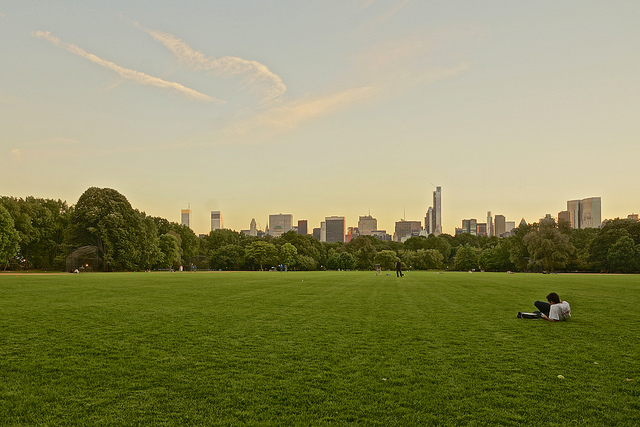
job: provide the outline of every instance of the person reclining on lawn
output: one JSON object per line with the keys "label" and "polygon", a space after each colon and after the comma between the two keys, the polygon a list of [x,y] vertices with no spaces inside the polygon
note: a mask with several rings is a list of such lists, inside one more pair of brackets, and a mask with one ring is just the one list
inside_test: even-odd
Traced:
{"label": "person reclining on lawn", "polygon": [[535,318],[540,318],[554,322],[559,321],[569,320],[571,316],[571,312],[569,303],[560,299],[557,293],[553,292],[546,296],[548,302],[535,301],[534,305],[540,310],[533,313],[525,313],[519,312],[517,316],[519,318],[526,318],[530,319]]}

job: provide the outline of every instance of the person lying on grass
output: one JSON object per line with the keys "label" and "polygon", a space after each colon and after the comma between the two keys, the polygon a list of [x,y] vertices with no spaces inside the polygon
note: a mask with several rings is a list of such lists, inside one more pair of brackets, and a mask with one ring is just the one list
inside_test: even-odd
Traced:
{"label": "person lying on grass", "polygon": [[571,316],[571,312],[569,303],[560,299],[557,293],[551,292],[546,296],[547,302],[539,301],[535,301],[534,305],[537,307],[541,314],[540,317],[546,320],[553,321],[560,321],[569,320]]}

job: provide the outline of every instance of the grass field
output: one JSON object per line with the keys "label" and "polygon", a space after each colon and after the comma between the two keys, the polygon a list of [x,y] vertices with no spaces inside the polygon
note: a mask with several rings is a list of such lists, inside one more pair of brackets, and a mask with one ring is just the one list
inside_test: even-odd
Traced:
{"label": "grass field", "polygon": [[[182,425],[233,426],[305,426],[342,425],[419,426],[438,425],[637,426],[640,419],[640,320],[640,276],[631,276],[408,272],[404,278],[365,272],[118,273],[66,275],[0,274],[0,425],[36,425],[165,426]],[[553,290],[572,305],[573,320],[559,323],[516,319],[517,311],[534,311],[533,301]]]}

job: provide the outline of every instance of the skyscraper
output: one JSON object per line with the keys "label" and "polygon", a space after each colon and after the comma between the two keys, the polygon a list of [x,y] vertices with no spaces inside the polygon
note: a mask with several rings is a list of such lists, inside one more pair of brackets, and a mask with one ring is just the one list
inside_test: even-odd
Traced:
{"label": "skyscraper", "polygon": [[359,235],[371,235],[373,231],[377,230],[377,219],[372,217],[370,214],[366,216],[359,216],[358,225]]}
{"label": "skyscraper", "polygon": [[292,214],[276,214],[274,215],[269,215],[269,234],[275,237],[278,237],[287,232],[292,230],[293,216]]}
{"label": "skyscraper", "polygon": [[308,233],[308,221],[306,220],[298,220],[298,231],[297,229],[298,234],[305,235],[309,234]]}
{"label": "skyscraper", "polygon": [[437,186],[435,191],[433,193],[433,234],[437,236],[442,234],[441,206],[441,187]]}
{"label": "skyscraper", "polygon": [[477,219],[463,219],[462,222],[462,233],[465,233],[475,235],[477,234]]}
{"label": "skyscraper", "polygon": [[400,242],[401,242],[409,238],[418,236],[421,230],[421,221],[406,221],[403,219],[395,223],[395,227],[394,240]]}
{"label": "skyscraper", "polygon": [[490,237],[494,235],[494,228],[493,223],[492,212],[488,210],[487,215],[486,232],[488,237]]}
{"label": "skyscraper", "polygon": [[257,224],[255,218],[252,218],[252,220],[250,224],[250,228],[249,235],[252,236],[257,236]]}
{"label": "skyscraper", "polygon": [[435,221],[433,217],[433,207],[429,207],[426,214],[425,219],[425,223],[424,227],[427,236],[434,233],[434,225]]}
{"label": "skyscraper", "polygon": [[220,211],[211,211],[211,231],[223,229],[223,220]]}
{"label": "skyscraper", "polygon": [[506,220],[505,216],[501,215],[495,215],[495,235],[499,237],[501,237],[506,231]]}
{"label": "skyscraper", "polygon": [[597,228],[601,226],[601,197],[593,197],[580,200],[575,200],[567,201],[567,209],[572,228],[576,229],[591,228]]}
{"label": "skyscraper", "polygon": [[190,220],[192,212],[191,209],[182,209],[181,212],[181,225],[186,225],[184,226],[190,227]]}
{"label": "skyscraper", "polygon": [[339,242],[345,242],[346,226],[345,217],[337,216],[325,217],[326,233],[326,242],[330,243]]}

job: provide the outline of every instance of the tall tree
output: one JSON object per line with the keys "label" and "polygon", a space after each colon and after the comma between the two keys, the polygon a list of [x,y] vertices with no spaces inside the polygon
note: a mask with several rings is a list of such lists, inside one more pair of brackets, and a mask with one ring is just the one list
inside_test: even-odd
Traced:
{"label": "tall tree", "polygon": [[529,232],[524,238],[524,242],[530,255],[529,265],[534,268],[541,268],[549,272],[554,272],[557,268],[564,267],[573,253],[575,249],[571,243],[568,235],[561,233],[553,219],[545,219],[541,220],[537,228]]}
{"label": "tall tree", "polygon": [[13,220],[7,209],[0,205],[0,264],[4,269],[8,264],[9,260],[15,256],[17,251],[20,237],[18,232],[15,229]]}
{"label": "tall tree", "polygon": [[132,270],[144,268],[140,265],[143,260],[143,253],[145,249],[139,244],[145,240],[144,225],[140,213],[134,210],[126,198],[114,189],[91,187],[81,195],[72,214],[71,238],[73,243],[79,246],[89,245],[96,246],[101,254],[104,270]]}

